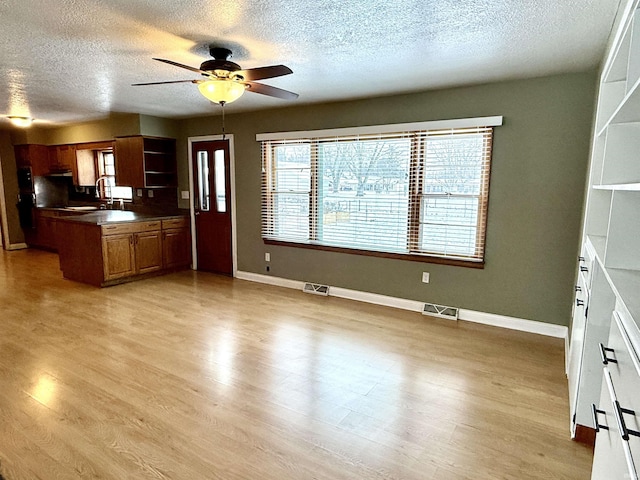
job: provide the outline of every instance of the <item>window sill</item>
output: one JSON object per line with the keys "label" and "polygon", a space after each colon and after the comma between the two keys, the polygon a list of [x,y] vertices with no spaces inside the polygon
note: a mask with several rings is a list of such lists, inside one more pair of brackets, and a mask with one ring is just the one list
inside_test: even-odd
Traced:
{"label": "window sill", "polygon": [[334,252],[367,256],[403,260],[446,265],[480,269],[484,269],[484,261],[474,261],[461,259],[441,257],[430,255],[408,254],[384,252],[365,250],[305,243],[291,242],[268,239],[263,239],[264,244],[291,247]]}

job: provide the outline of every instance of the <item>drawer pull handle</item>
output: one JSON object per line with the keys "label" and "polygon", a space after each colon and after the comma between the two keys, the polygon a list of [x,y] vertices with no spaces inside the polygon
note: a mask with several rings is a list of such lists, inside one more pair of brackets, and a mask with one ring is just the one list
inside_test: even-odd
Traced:
{"label": "drawer pull handle", "polygon": [[629,435],[640,437],[640,432],[633,430],[628,429],[624,420],[623,414],[635,415],[635,411],[623,408],[622,408],[617,400],[615,400],[613,406],[614,404],[614,410],[619,429],[623,440],[629,441]]}
{"label": "drawer pull handle", "polygon": [[588,268],[584,266],[580,266],[580,271],[583,272],[588,272]]}
{"label": "drawer pull handle", "polygon": [[609,427],[605,425],[600,425],[598,421],[598,414],[605,414],[606,412],[597,408],[595,404],[592,404],[592,414],[593,420],[595,427],[596,432],[599,432],[600,429],[609,430]]}
{"label": "drawer pull handle", "polygon": [[606,347],[601,343],[599,343],[600,353],[601,358],[603,365],[607,365],[610,363],[618,363],[616,359],[607,357],[607,352],[614,352],[614,349]]}
{"label": "drawer pull handle", "polygon": [[581,292],[582,290],[583,289],[579,286],[575,286],[575,292]]}
{"label": "drawer pull handle", "polygon": [[578,260],[581,262],[585,261],[585,257],[584,256],[580,256],[579,255]]}
{"label": "drawer pull handle", "polygon": [[584,306],[584,301],[579,299],[576,299],[576,306],[581,307],[579,306]]}

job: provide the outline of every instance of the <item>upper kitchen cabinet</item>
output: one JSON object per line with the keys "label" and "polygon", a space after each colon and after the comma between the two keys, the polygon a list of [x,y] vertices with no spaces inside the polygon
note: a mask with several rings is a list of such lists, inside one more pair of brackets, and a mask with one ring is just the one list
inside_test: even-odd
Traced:
{"label": "upper kitchen cabinet", "polygon": [[71,144],[69,145],[55,145],[49,147],[49,166],[50,172],[72,172],[75,180],[77,177],[76,154],[76,146]]}
{"label": "upper kitchen cabinet", "polygon": [[161,188],[177,188],[176,143],[175,139],[156,137],[136,136],[120,137],[115,139],[116,180],[118,185],[124,185],[136,188],[146,188],[150,189]]}
{"label": "upper kitchen cabinet", "polygon": [[17,167],[20,168],[30,167],[32,171],[32,176],[41,176],[46,175],[50,172],[49,163],[49,154],[48,147],[44,145],[30,144],[23,145],[18,145],[14,146]]}
{"label": "upper kitchen cabinet", "polygon": [[104,155],[113,152],[113,141],[106,141],[104,142],[96,142],[80,144],[76,144],[75,155],[76,168],[74,171],[74,185],[81,186],[94,186],[99,175],[104,169],[101,165],[104,161]]}

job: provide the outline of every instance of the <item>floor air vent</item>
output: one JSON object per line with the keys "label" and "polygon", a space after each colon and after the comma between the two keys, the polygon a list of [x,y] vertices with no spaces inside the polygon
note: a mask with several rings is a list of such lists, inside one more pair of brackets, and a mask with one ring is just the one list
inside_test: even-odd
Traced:
{"label": "floor air vent", "polygon": [[423,315],[427,315],[449,319],[454,320],[458,320],[458,308],[439,305],[429,303],[425,303],[422,312]]}
{"label": "floor air vent", "polygon": [[308,293],[325,296],[329,296],[329,286],[325,285],[316,284],[310,283],[305,283],[303,288],[303,292]]}

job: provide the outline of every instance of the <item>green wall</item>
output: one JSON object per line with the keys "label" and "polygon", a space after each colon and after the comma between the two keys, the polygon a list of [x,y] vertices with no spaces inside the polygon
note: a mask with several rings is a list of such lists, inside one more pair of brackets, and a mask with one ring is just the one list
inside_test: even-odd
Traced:
{"label": "green wall", "polygon": [[[270,275],[319,283],[414,300],[431,302],[479,311],[563,325],[569,325],[576,264],[575,254],[578,243],[597,73],[587,72],[395,96],[310,106],[304,105],[240,114],[226,114],[226,130],[234,135],[235,144],[238,262],[238,270],[265,274],[264,252],[271,252]],[[495,130],[487,235],[486,264],[483,270],[401,260],[396,260],[263,244],[260,231],[261,185],[260,145],[255,139],[256,133],[333,128],[483,116],[504,115],[504,125]],[[180,190],[188,190],[186,141],[189,137],[220,133],[219,117],[182,120],[179,150]],[[423,270],[431,273],[431,283],[420,283]]]}

